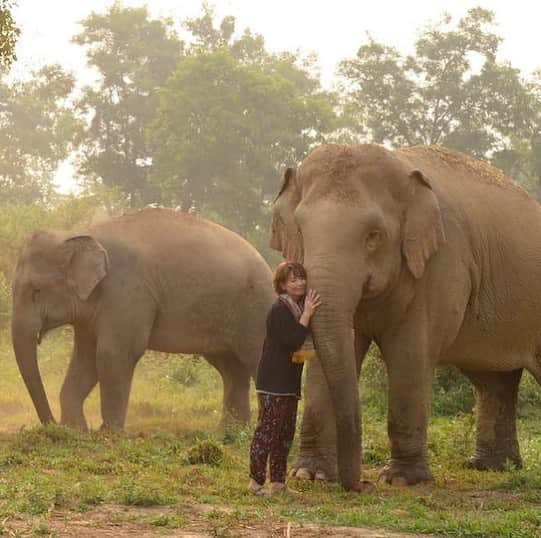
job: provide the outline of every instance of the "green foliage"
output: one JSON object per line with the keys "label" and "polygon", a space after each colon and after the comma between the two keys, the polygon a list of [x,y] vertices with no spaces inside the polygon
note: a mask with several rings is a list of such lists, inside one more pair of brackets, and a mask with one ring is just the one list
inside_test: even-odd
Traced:
{"label": "green foliage", "polygon": [[246,31],[238,41],[233,39],[234,18],[223,19],[219,29],[213,28],[212,13],[207,11],[202,17],[188,22],[188,28],[196,35],[195,43],[187,51],[187,56],[180,61],[175,72],[161,90],[158,117],[149,132],[149,139],[154,150],[152,180],[162,191],[164,199],[186,210],[194,210],[203,215],[211,215],[229,227],[244,234],[256,234],[261,228],[267,234],[268,203],[275,191],[280,169],[287,163],[293,163],[303,158],[312,146],[324,139],[324,134],[333,128],[334,115],[330,96],[321,91],[318,80],[312,76],[309,69],[299,65],[299,59],[292,54],[273,55],[265,51],[263,39]]}
{"label": "green foliage", "polygon": [[147,523],[153,526],[170,529],[174,529],[181,528],[186,525],[187,521],[185,517],[174,515],[165,514],[161,514],[156,516],[151,517],[146,520]]}
{"label": "green foliage", "polygon": [[52,181],[58,165],[69,153],[77,123],[69,101],[70,94],[74,86],[74,78],[57,65],[49,65],[33,73],[28,81],[0,82],[0,187],[2,194],[2,203],[30,203],[50,199],[52,192]]}
{"label": "green foliage", "polygon": [[462,375],[459,370],[453,367],[437,368],[434,382],[433,391],[433,400],[432,409],[434,414],[440,416],[452,416],[464,413],[471,413],[475,402],[473,387],[467,378]]}
{"label": "green foliage", "polygon": [[235,18],[231,16],[226,16],[221,22],[218,28],[215,27],[215,15],[214,8],[208,3],[202,2],[202,11],[199,17],[190,18],[186,19],[183,23],[184,28],[190,32],[194,38],[190,45],[190,53],[194,55],[198,55],[216,51],[222,49],[227,48],[232,40],[235,29]]}
{"label": "green foliage", "polygon": [[516,131],[509,136],[509,146],[495,152],[492,158],[492,162],[515,178],[540,200],[541,198],[541,70],[537,70],[533,75],[527,86],[532,98],[532,112],[529,129],[525,131]]}
{"label": "green foliage", "polygon": [[221,464],[224,456],[223,447],[212,440],[198,440],[194,445],[190,447],[186,454],[185,459],[188,464],[205,464],[213,466],[217,466]]}
{"label": "green foliage", "polygon": [[388,392],[387,379],[385,365],[381,357],[381,354],[377,346],[372,345],[363,362],[361,377],[361,384],[360,389],[362,414],[366,413],[371,417],[376,417],[380,419],[386,416],[387,412],[388,396]]}
{"label": "green foliage", "polygon": [[[473,389],[469,381],[455,368],[436,368],[432,394],[432,413],[436,416],[453,416],[472,412],[474,401]],[[388,390],[386,369],[379,350],[374,344],[370,349],[364,361],[361,376],[361,407],[363,413],[367,413],[370,417],[383,418],[387,416]]]}
{"label": "green foliage", "polygon": [[168,496],[150,476],[140,476],[130,477],[121,480],[120,484],[113,493],[119,503],[131,506],[147,506],[166,505],[174,502],[174,497]]}
{"label": "green foliage", "polygon": [[27,453],[32,450],[37,446],[47,444],[52,446],[56,444],[69,445],[77,442],[80,437],[76,431],[70,428],[61,425],[53,424],[48,424],[32,430],[22,431],[12,446],[16,450],[22,453]]}
{"label": "green foliage", "polygon": [[378,143],[386,143],[395,146],[421,144],[443,144],[481,157],[501,148],[507,136],[529,128],[532,112],[532,96],[521,79],[518,70],[495,60],[501,38],[492,31],[494,24],[494,13],[481,8],[473,8],[452,27],[450,16],[446,15],[440,23],[423,28],[415,44],[415,55],[404,57],[395,49],[379,43],[371,39],[359,48],[356,58],[342,62],[340,67],[346,98],[346,113],[351,115],[353,130],[359,125],[358,134]]}
{"label": "green foliage", "polygon": [[157,200],[157,193],[147,181],[152,155],[145,140],[145,131],[154,117],[157,103],[157,88],[162,85],[173,70],[182,50],[182,44],[173,30],[173,23],[170,19],[151,20],[146,7],[130,8],[116,2],[103,14],[93,13],[82,21],[83,31],[72,40],[86,48],[89,65],[97,69],[100,77],[97,85],[86,87],[77,105],[80,112],[92,119],[79,130],[79,171],[91,182],[97,181],[109,187],[116,186],[121,188],[132,207]]}
{"label": "green foliage", "polygon": [[168,374],[168,378],[173,382],[187,387],[195,385],[200,379],[202,372],[200,367],[201,365],[202,358],[194,355],[186,356],[179,360],[176,357],[171,360],[176,360],[177,364],[172,370],[170,374]]}
{"label": "green foliage", "polygon": [[[474,387],[466,377],[455,367],[442,367],[436,369],[432,392],[432,415],[436,417],[455,417],[472,416],[475,404]],[[361,376],[361,410],[371,418],[381,419],[387,416],[388,388],[385,367],[377,346],[372,346],[369,351],[364,361]],[[524,373],[520,387],[518,401],[518,411],[520,416],[528,417],[537,415],[541,406],[541,391],[537,382],[529,373]]]}
{"label": "green foliage", "polygon": [[[456,368],[436,368],[432,394],[432,413],[436,416],[452,416],[471,413],[474,405],[474,395],[472,385]],[[361,405],[362,411],[372,417],[383,418],[387,415],[388,390],[385,366],[378,348],[374,344],[370,349],[364,361],[361,376]]]}
{"label": "green foliage", "polygon": [[16,59],[15,48],[20,31],[12,16],[12,9],[14,2],[11,0],[0,0],[0,70],[8,70],[11,65]]}
{"label": "green foliage", "polygon": [[527,372],[525,372],[522,378],[520,386],[518,402],[518,410],[520,416],[529,417],[537,416],[541,407],[541,388],[533,376]]}

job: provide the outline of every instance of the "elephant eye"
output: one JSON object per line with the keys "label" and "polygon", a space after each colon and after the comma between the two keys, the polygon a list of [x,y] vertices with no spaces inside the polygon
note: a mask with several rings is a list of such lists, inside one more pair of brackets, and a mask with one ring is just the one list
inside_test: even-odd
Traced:
{"label": "elephant eye", "polygon": [[379,230],[371,230],[373,231],[369,232],[366,238],[366,245],[369,250],[374,250],[378,247],[382,240],[383,236],[382,232]]}

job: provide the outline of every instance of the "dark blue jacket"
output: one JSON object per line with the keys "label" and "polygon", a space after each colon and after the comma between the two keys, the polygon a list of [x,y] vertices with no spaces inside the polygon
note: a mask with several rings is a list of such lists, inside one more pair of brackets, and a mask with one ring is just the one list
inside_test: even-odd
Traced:
{"label": "dark blue jacket", "polygon": [[256,388],[257,392],[280,395],[294,395],[300,398],[301,394],[301,380],[303,364],[293,363],[291,359],[293,353],[301,348],[309,330],[297,321],[287,306],[278,299],[272,306],[268,314],[266,324],[266,334],[261,358],[258,367],[256,379]]}

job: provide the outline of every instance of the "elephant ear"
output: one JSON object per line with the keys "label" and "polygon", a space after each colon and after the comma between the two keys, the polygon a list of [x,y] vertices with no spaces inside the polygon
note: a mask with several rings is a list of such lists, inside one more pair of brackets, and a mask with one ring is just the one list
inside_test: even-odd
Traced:
{"label": "elephant ear", "polygon": [[270,244],[271,248],[280,251],[285,259],[302,263],[303,261],[303,244],[301,232],[296,223],[294,216],[295,210],[300,200],[300,195],[297,180],[297,171],[296,167],[288,167],[285,171],[279,191],[273,205]]}
{"label": "elephant ear", "polygon": [[109,267],[109,258],[106,250],[99,242],[89,235],[78,235],[68,238],[63,242],[62,247],[68,281],[75,290],[78,296],[81,300],[86,301],[95,288],[107,274]]}
{"label": "elephant ear", "polygon": [[418,170],[414,170],[410,175],[413,194],[406,212],[403,235],[402,248],[409,269],[415,278],[419,279],[423,274],[427,263],[430,258],[445,241],[445,236],[439,203],[428,178]]}

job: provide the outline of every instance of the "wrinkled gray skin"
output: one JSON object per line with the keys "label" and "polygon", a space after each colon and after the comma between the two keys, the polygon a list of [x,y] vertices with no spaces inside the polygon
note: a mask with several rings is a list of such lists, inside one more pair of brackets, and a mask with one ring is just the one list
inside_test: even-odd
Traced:
{"label": "wrinkled gray skin", "polygon": [[524,368],[541,383],[541,210],[539,204],[502,172],[462,154],[441,148],[421,146],[393,151],[372,145],[350,146],[327,145],[314,150],[297,169],[288,168],[274,208],[271,244],[286,258],[305,262],[310,286],[320,292],[322,304],[311,321],[319,359],[310,364],[307,374],[305,413],[303,417],[300,452],[293,469],[296,476],[338,478],[346,489],[356,489],[360,475],[361,435],[359,417],[358,378],[363,358],[372,340],[378,344],[387,368],[389,389],[388,430],[391,446],[390,460],[382,472],[382,479],[395,484],[412,484],[432,478],[426,461],[427,433],[431,387],[436,365],[455,364],[474,383],[477,401],[477,447],[470,464],[479,469],[501,469],[507,460],[520,466],[521,461],[516,431],[516,406],[518,386]]}
{"label": "wrinkled gray skin", "polygon": [[71,362],[60,393],[61,423],[85,430],[87,426],[83,411],[83,402],[95,385],[99,382],[103,428],[120,428],[124,426],[132,378],[137,361],[147,349],[173,353],[195,353],[203,355],[221,374],[224,387],[224,419],[231,417],[245,422],[249,420],[249,383],[255,374],[265,330],[265,316],[274,299],[271,270],[255,249],[238,235],[216,224],[167,209],[147,209],[94,225],[85,232],[53,231],[36,232],[28,241],[18,260],[13,285],[12,338],[18,365],[41,422],[53,422],[53,417],[43,386],[36,360],[36,345],[46,331],[70,323],[74,328],[74,347]]}

